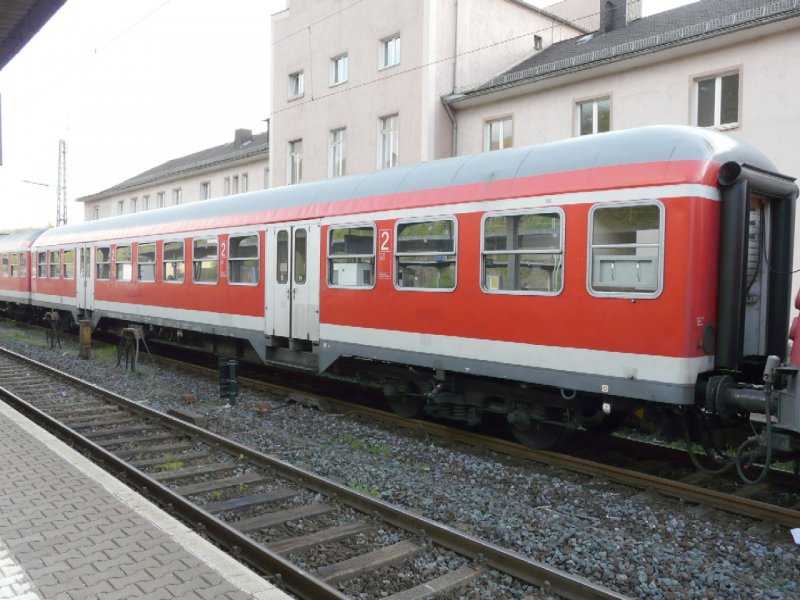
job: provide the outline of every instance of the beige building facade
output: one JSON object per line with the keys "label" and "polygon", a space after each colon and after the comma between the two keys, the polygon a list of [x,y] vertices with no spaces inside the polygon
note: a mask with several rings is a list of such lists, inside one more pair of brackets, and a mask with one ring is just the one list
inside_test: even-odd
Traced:
{"label": "beige building facade", "polygon": [[273,186],[327,178],[445,157],[452,155],[453,117],[440,99],[462,83],[482,81],[498,74],[514,62],[585,31],[553,15],[517,0],[374,0],[353,4],[338,0],[288,0],[287,9],[273,16],[271,151],[271,177]]}
{"label": "beige building facade", "polygon": [[250,129],[238,129],[233,141],[166,162],[99,193],[83,197],[76,201],[84,203],[84,221],[95,220],[107,217],[146,211],[266,188],[269,183],[269,155],[268,132],[253,135]]}

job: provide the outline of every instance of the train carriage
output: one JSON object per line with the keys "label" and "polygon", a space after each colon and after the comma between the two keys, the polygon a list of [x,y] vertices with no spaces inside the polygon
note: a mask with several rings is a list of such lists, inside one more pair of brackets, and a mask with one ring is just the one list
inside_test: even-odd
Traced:
{"label": "train carriage", "polygon": [[16,312],[27,309],[30,304],[31,280],[31,245],[42,232],[40,230],[13,233],[0,239],[0,304],[7,310],[12,310]]}
{"label": "train carriage", "polygon": [[[446,160],[258,192],[56,229],[44,233],[35,244],[37,252],[74,252],[80,265],[72,295],[66,286],[58,301],[102,326],[131,322],[149,325],[149,333],[185,343],[211,343],[215,351],[257,356],[263,362],[327,372],[355,373],[381,387],[396,410],[410,414],[423,410],[438,416],[477,424],[487,412],[505,414],[519,438],[532,445],[550,445],[566,427],[595,425],[638,404],[704,408],[720,414],[725,402],[745,404],[740,390],[759,383],[769,355],[786,358],[796,185],[755,149],[717,132],[683,127],[649,127]],[[40,276],[34,281],[35,301],[58,296],[55,284]],[[784,423],[789,432],[800,432],[800,413]]]}

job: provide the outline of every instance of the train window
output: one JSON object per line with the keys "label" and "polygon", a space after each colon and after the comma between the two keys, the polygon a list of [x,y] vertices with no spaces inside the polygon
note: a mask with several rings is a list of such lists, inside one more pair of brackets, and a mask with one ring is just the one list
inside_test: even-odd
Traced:
{"label": "train window", "polygon": [[260,264],[259,259],[259,239],[258,235],[229,237],[229,266],[228,270],[230,283],[246,285],[257,285],[259,281]]}
{"label": "train window", "polygon": [[288,281],[288,261],[289,257],[288,242],[289,242],[288,231],[284,230],[280,230],[277,235],[277,246],[276,257],[277,265],[276,276],[278,284],[286,284]]}
{"label": "train window", "polygon": [[150,243],[144,244],[140,243],[137,248],[137,277],[139,281],[148,282],[155,282],[155,264],[156,260],[155,243]]}
{"label": "train window", "polygon": [[293,264],[294,274],[294,283],[299,284],[304,284],[306,280],[307,252],[307,231],[302,228],[297,228],[294,233],[294,260]]}
{"label": "train window", "polygon": [[39,278],[47,278],[47,256],[46,252],[36,252],[37,276]]}
{"label": "train window", "polygon": [[75,279],[75,253],[74,249],[72,250],[64,250],[63,257],[63,279]]}
{"label": "train window", "polygon": [[4,277],[8,277],[9,273],[9,256],[7,253],[3,253],[0,257],[0,274]]}
{"label": "train window", "polygon": [[215,236],[214,238],[202,238],[193,240],[193,282],[198,283],[215,284],[218,280],[219,267],[218,248],[218,240]]}
{"label": "train window", "polygon": [[19,277],[19,261],[20,255],[16,253],[12,253],[9,257],[9,275],[12,277]]}
{"label": "train window", "polygon": [[48,251],[49,257],[49,277],[55,279],[59,278],[60,274],[61,266],[61,255],[59,250]]}
{"label": "train window", "polygon": [[20,253],[19,258],[19,277],[27,277],[27,257],[26,253]]}
{"label": "train window", "polygon": [[115,279],[118,281],[132,281],[132,254],[130,245],[126,245],[124,246],[116,246],[115,251]]}
{"label": "train window", "polygon": [[590,292],[596,295],[647,297],[658,296],[661,288],[661,264],[664,224],[664,206],[657,202],[639,202],[634,204],[595,206],[590,213],[590,250],[588,283]]}
{"label": "train window", "polygon": [[328,247],[328,286],[335,287],[373,288],[375,278],[375,225],[361,225],[359,226],[336,227],[329,230]]}
{"label": "train window", "polygon": [[456,289],[456,223],[453,218],[428,221],[399,222],[396,226],[395,283],[398,288],[407,289],[411,288],[444,291]]}
{"label": "train window", "polygon": [[110,280],[110,248],[106,247],[98,247],[96,250],[96,280]]}
{"label": "train window", "polygon": [[170,283],[182,283],[185,278],[184,241],[173,241],[171,242],[164,242],[163,249],[163,280]]}
{"label": "train window", "polygon": [[482,231],[482,289],[490,293],[557,294],[563,289],[564,220],[561,211],[548,210],[515,214],[489,214],[484,217]]}

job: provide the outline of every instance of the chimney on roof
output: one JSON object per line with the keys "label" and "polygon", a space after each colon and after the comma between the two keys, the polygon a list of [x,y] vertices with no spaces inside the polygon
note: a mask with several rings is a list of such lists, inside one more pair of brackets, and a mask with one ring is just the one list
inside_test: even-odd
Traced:
{"label": "chimney on roof", "polygon": [[642,17],[642,0],[600,0],[600,33],[605,33],[616,29],[625,27],[629,23]]}
{"label": "chimney on roof", "polygon": [[253,135],[251,129],[245,129],[237,129],[235,132],[234,148],[239,148],[245,144],[252,141]]}

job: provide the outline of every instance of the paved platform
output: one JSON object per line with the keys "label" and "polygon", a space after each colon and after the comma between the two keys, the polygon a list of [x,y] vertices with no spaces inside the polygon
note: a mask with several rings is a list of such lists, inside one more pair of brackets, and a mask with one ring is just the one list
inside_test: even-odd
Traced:
{"label": "paved platform", "polygon": [[31,600],[125,600],[144,597],[149,600],[170,599],[282,600],[292,598],[230,557],[45,431],[0,401],[0,599]]}

